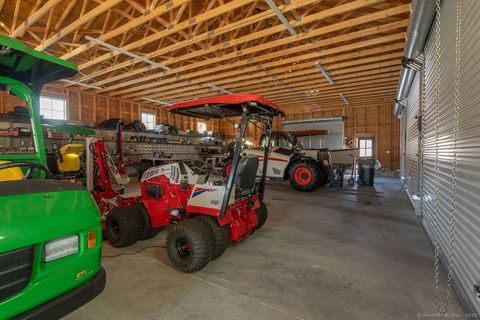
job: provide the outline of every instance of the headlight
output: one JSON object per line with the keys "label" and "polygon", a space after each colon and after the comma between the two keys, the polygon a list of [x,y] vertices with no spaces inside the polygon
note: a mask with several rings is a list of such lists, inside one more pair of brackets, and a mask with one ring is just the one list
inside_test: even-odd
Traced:
{"label": "headlight", "polygon": [[54,240],[49,242],[45,244],[44,257],[44,262],[49,262],[70,255],[74,254],[78,252],[78,235],[73,235],[68,237]]}

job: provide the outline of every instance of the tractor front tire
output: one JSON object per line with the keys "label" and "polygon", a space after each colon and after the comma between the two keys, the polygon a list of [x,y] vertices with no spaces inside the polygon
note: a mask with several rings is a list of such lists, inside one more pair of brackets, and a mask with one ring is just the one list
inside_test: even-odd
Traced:
{"label": "tractor front tire", "polygon": [[304,192],[310,192],[316,189],[320,184],[320,175],[324,175],[323,169],[322,172],[317,164],[311,160],[299,160],[293,164],[289,171],[289,179],[291,184],[296,190]]}
{"label": "tractor front tire", "polygon": [[112,209],[108,215],[106,221],[106,234],[107,238],[113,247],[117,247],[117,248],[129,246],[137,242],[140,230],[142,229],[143,220],[136,206],[120,206]]}
{"label": "tractor front tire", "polygon": [[255,230],[257,230],[261,228],[264,224],[266,221],[268,217],[268,211],[266,206],[264,202],[262,200],[260,203],[260,207],[254,210],[257,217],[257,221],[258,221],[257,225],[255,228]]}
{"label": "tractor front tire", "polygon": [[213,250],[211,260],[213,260],[221,256],[230,245],[231,244],[230,233],[227,225],[221,227],[218,222],[216,218],[211,216],[205,216],[200,216],[195,217],[207,224],[210,229],[213,235]]}
{"label": "tractor front tire", "polygon": [[196,219],[187,219],[179,222],[171,227],[167,237],[167,252],[170,260],[173,264],[175,268],[183,272],[190,273],[200,270],[206,266],[212,256],[212,251],[211,232],[207,226],[202,222]]}
{"label": "tractor front tire", "polygon": [[147,210],[144,206],[143,204],[138,204],[136,206],[139,212],[142,217],[142,225],[138,238],[140,240],[146,240],[152,238],[158,234],[160,230],[160,228],[153,228],[151,222],[150,216]]}

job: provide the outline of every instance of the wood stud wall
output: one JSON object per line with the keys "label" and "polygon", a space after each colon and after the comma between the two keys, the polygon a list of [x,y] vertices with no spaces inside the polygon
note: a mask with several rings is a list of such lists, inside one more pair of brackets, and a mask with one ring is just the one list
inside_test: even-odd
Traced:
{"label": "wood stud wall", "polygon": [[[42,95],[60,98],[67,100],[67,115],[68,121],[77,122],[82,122],[92,124],[98,124],[105,120],[112,118],[121,118],[123,121],[128,122],[141,119],[141,112],[149,112],[155,114],[157,123],[161,122],[171,124],[175,126],[180,130],[196,130],[198,120],[193,118],[186,117],[178,115],[169,114],[167,108],[161,108],[145,104],[136,103],[131,101],[116,99],[111,97],[83,92],[78,90],[48,86],[42,91]],[[21,100],[4,92],[0,91],[0,114],[7,113],[13,110],[15,106],[25,106],[25,103]],[[211,120],[207,122],[207,131],[222,132],[219,120]]]}

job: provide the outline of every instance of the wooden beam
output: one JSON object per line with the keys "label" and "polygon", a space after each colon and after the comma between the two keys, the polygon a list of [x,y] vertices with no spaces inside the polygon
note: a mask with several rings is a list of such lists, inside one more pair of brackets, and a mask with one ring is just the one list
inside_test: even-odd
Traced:
{"label": "wooden beam", "polygon": [[[148,59],[152,59],[187,47],[190,48],[199,43],[205,40],[210,39],[214,40],[221,35],[234,30],[239,30],[251,24],[259,24],[266,19],[276,15],[270,11],[266,11],[233,23],[227,26],[220,27],[216,29],[208,31],[199,35],[195,35],[190,39],[180,42],[174,44],[164,48],[159,47],[156,51],[144,55]],[[78,81],[82,81],[96,77],[139,63],[139,62],[131,59],[108,68],[105,68],[97,72],[89,74],[87,77],[83,77]],[[319,0],[294,0],[288,5],[278,7],[282,12],[286,12],[304,5],[309,5],[318,1]],[[120,79],[126,76],[124,75],[120,75],[114,79]],[[136,73],[135,69],[132,73]],[[140,73],[145,71],[143,69]]]}
{"label": "wooden beam", "polygon": [[[202,14],[198,15],[193,19],[188,20],[180,23],[170,29],[164,30],[156,34],[153,34],[143,39],[140,39],[123,47],[122,49],[129,51],[151,42],[159,40],[162,38],[186,29],[190,26],[213,18],[245,5],[255,0],[234,0],[229,3],[211,10]],[[83,70],[90,67],[107,60],[119,54],[120,53],[108,53],[96,58],[89,62],[82,64],[78,67],[79,70]]]}
{"label": "wooden beam", "polygon": [[96,7],[58,32],[53,35],[53,36],[49,38],[40,45],[34,49],[38,51],[42,51],[46,49],[64,37],[77,29],[89,21],[96,18],[104,12],[110,9],[121,2],[123,0],[107,0]]}
{"label": "wooden beam", "polygon": [[70,2],[66,9],[63,12],[61,16],[57,22],[55,26],[55,29],[59,29],[62,25],[65,20],[69,15],[74,7],[78,1],[79,0],[70,0]]}
{"label": "wooden beam", "polygon": [[17,27],[16,26],[19,10],[21,2],[21,0],[17,0],[15,6],[12,22],[12,25],[10,29],[13,30]]}
{"label": "wooden beam", "polygon": [[[179,6],[189,2],[192,0],[173,0],[155,9],[145,16],[141,16],[125,24],[98,37],[98,40],[106,41],[115,37],[126,33],[141,25],[146,23],[151,20],[161,15],[174,9]],[[95,47],[96,45],[89,42],[60,57],[67,60],[72,58],[86,51],[91,48]]]}
{"label": "wooden beam", "polygon": [[17,36],[22,36],[27,29],[36,22],[40,19],[52,9],[53,9],[55,5],[56,5],[63,0],[49,0],[39,9],[35,11],[21,24],[16,28],[14,29],[10,35],[10,37],[15,38],[19,37]]}
{"label": "wooden beam", "polygon": [[[252,72],[258,73],[259,70],[271,68],[290,63],[298,63],[298,61],[321,58],[331,54],[337,54],[341,52],[357,50],[367,47],[400,40],[404,38],[404,32],[359,42],[352,42],[352,39],[364,37],[366,35],[372,35],[378,32],[384,32],[389,28],[397,29],[400,27],[405,28],[408,23],[407,19],[400,22],[367,29],[346,35],[328,38],[312,44],[313,48],[319,48],[342,42],[349,41],[352,43],[346,45],[321,51],[317,51],[288,58],[274,60],[277,57],[281,58],[289,52],[293,53],[299,51],[296,47],[289,49],[279,51],[273,54],[268,54],[244,60],[241,60],[229,65],[222,65],[190,73],[182,76],[183,80],[207,74],[213,74],[212,79],[218,79],[218,77],[225,77],[227,72],[229,76],[237,76],[241,74]],[[124,95],[130,92],[129,96],[151,94],[162,90],[163,87],[151,89],[151,85],[141,85],[122,90],[116,90],[124,85],[119,84],[103,89],[104,91],[116,89],[112,95]],[[195,69],[194,64],[180,68],[174,69],[166,73],[176,73],[188,70]],[[165,78],[161,80],[163,85],[172,82],[178,82],[178,78]],[[140,79],[143,81],[151,81],[162,76],[156,74]],[[225,71],[227,69],[236,68],[244,67],[231,73]],[[274,61],[262,65],[257,63],[266,60],[272,60]],[[127,81],[128,85],[141,82],[137,80]],[[256,64],[255,66],[244,68],[249,64]],[[145,88],[145,91],[138,91]]]}
{"label": "wooden beam", "polygon": [[[162,62],[165,65],[170,65],[209,54],[223,51],[229,48],[234,48],[240,44],[244,44],[257,39],[265,39],[270,35],[280,33],[285,31],[284,25],[279,25],[257,32],[251,33],[239,38],[234,39],[230,41],[224,41],[207,49],[201,50],[197,50],[191,53],[179,57],[175,57]],[[362,6],[371,5],[378,2],[378,0],[360,0],[346,5],[322,11],[313,15],[307,16],[302,18],[302,23],[309,23],[327,18],[349,10],[356,9]],[[293,2],[287,6],[281,6],[280,9],[283,13],[303,6],[310,5],[313,1],[304,1]],[[317,37],[327,32],[321,32],[319,28],[316,33],[304,34],[298,37],[296,36],[289,37],[288,43],[294,43],[305,38]],[[250,17],[236,24],[235,28],[230,24],[225,29],[234,30],[246,26],[245,20],[254,20]],[[362,17],[361,23],[363,23],[377,19],[382,15],[376,13],[374,16]],[[228,56],[228,58],[236,58],[244,55],[243,50],[237,50]],[[136,70],[128,75],[130,77],[134,75],[146,72],[148,67],[144,67]],[[119,80],[121,76],[112,78],[108,78],[102,81],[102,85],[113,81]],[[151,59],[158,56],[160,52],[147,54],[147,58]],[[343,28],[349,25],[346,23],[335,24],[336,28]],[[262,20],[258,20],[257,26],[261,25],[261,21],[266,20],[262,14]],[[212,35],[219,35],[217,30],[212,33],[206,33]],[[295,20],[290,22],[292,25],[298,22]],[[349,21],[350,25],[351,24],[355,24],[355,21]],[[204,32],[199,38],[205,35]],[[257,44],[256,48],[261,47]]]}
{"label": "wooden beam", "polygon": [[[289,70],[290,66],[280,67],[269,69],[259,73],[231,76],[227,75],[223,80],[215,79],[215,83],[220,86],[228,85],[228,90],[236,92],[248,92],[248,86],[254,86],[255,90],[260,90],[264,86],[270,88],[279,81],[283,83],[288,83],[290,78],[300,75],[311,79],[312,75],[320,75],[318,70],[311,61],[297,64],[299,70],[285,75]],[[363,64],[373,62],[377,63],[381,61],[399,57],[400,50],[403,50],[404,43],[399,43],[355,52],[338,55],[322,59],[322,63],[330,64],[335,63],[329,67],[336,69],[343,68],[347,65],[351,67],[356,64]],[[166,90],[169,97],[174,94],[185,94],[185,87],[192,87],[199,84],[204,84],[208,83],[199,78],[190,82],[181,82],[171,86],[166,86],[162,89]],[[396,50],[395,55],[388,54],[366,58],[365,57],[377,54],[385,53]],[[339,63],[341,61],[348,61],[343,64]],[[160,96],[167,98],[164,93]],[[177,98],[173,95],[172,99]]]}
{"label": "wooden beam", "polygon": [[[338,25],[343,25],[352,21],[348,20],[343,22],[318,29],[307,34],[303,34],[296,36],[292,36],[267,43],[248,48],[240,52],[234,52],[218,57],[195,63],[160,73],[154,74],[147,77],[122,82],[104,89],[104,91],[115,90],[127,86],[131,86],[135,84],[160,78],[164,78],[168,75],[189,71],[212,64],[217,64],[222,61],[238,59],[239,54],[242,56],[246,56],[271,48],[296,42],[303,38],[310,38],[313,34],[316,36],[331,32],[336,29],[341,29]],[[305,45],[302,51],[303,52],[313,49],[319,48],[336,43],[370,36],[374,34],[405,27],[409,24],[407,20],[400,20],[402,21],[387,24],[377,27],[369,28],[355,32],[340,36],[328,38],[323,40]],[[282,58],[290,54],[298,53],[298,47],[278,51],[274,53],[267,53],[262,56],[235,62],[229,68],[237,67],[253,63],[258,63],[265,60],[271,60],[275,58]],[[309,54],[310,59],[322,56],[318,51]],[[288,62],[296,62],[297,60],[293,56]],[[409,10],[407,6],[402,6],[403,10]],[[170,62],[162,62],[167,66]],[[135,86],[129,90],[135,91]],[[287,63],[285,59],[281,61]],[[203,69],[207,71],[213,69]],[[103,80],[98,83],[104,83]],[[119,94],[118,91],[114,94]]]}

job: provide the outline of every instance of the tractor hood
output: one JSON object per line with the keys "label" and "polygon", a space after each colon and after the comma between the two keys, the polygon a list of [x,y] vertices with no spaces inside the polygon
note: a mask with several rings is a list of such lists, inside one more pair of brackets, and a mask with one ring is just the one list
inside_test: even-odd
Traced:
{"label": "tractor hood", "polygon": [[42,52],[36,51],[19,41],[10,38],[6,36],[0,35],[0,75],[17,80],[29,86],[34,93],[38,95],[45,84],[74,76],[77,72],[77,68],[75,64],[58,58]]}
{"label": "tractor hood", "polygon": [[8,251],[14,248],[20,248],[45,242],[78,233],[82,231],[97,228],[100,222],[100,216],[97,208],[89,192],[80,185],[71,183],[53,180],[22,180],[18,181],[9,181],[0,183],[0,252]]}

